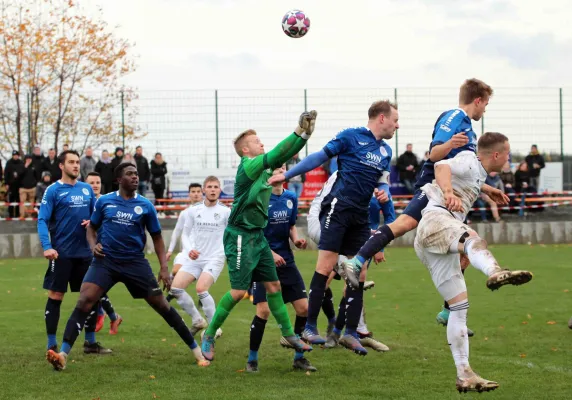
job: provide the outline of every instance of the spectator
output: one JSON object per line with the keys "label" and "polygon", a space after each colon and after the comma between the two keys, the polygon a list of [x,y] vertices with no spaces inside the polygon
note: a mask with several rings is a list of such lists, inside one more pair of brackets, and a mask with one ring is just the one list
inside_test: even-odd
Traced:
{"label": "spectator", "polygon": [[141,146],[136,146],[136,152],[134,157],[136,165],[138,171],[139,179],[138,193],[144,197],[148,186],[150,178],[150,169],[148,160],[143,155],[143,151]]}
{"label": "spectator", "polygon": [[[24,163],[20,158],[20,154],[16,149],[12,153],[12,158],[7,161],[4,174],[5,178],[5,183],[8,196],[8,202],[19,202],[20,200],[19,194],[20,184],[20,176]],[[18,210],[17,206],[9,206],[9,218],[18,218]]]}
{"label": "spectator", "polygon": [[59,167],[59,162],[56,156],[56,152],[54,148],[50,148],[48,152],[48,157],[44,158],[44,161],[42,167],[42,172],[48,171],[51,176],[51,183],[55,182],[61,178],[61,170]]}
{"label": "spectator", "polygon": [[406,151],[400,155],[397,161],[397,167],[399,171],[399,176],[400,180],[405,186],[407,190],[410,194],[413,194],[415,190],[414,187],[416,175],[419,165],[416,155],[412,151],[412,144],[410,143],[406,145]]}
{"label": "spectator", "polygon": [[101,194],[105,194],[110,193],[113,189],[113,185],[114,177],[113,168],[111,163],[112,161],[107,150],[103,150],[100,160],[97,163],[95,167],[95,171],[100,175],[101,179]]}
{"label": "spectator", "polygon": [[20,204],[20,218],[26,218],[26,205],[23,203],[30,202],[34,203],[36,192],[36,186],[38,182],[36,178],[36,171],[34,165],[34,159],[33,155],[26,155],[24,164],[21,168],[20,178],[19,176],[20,184],[19,190]]}
{"label": "spectator", "polygon": [[416,180],[418,180],[420,174],[423,169],[425,162],[430,159],[429,158],[430,152],[428,151],[426,151],[424,157],[421,161],[419,165],[418,170],[416,177]]}
{"label": "spectator", "polygon": [[[113,172],[117,166],[122,163],[124,155],[124,149],[120,147],[117,147],[115,151],[115,155],[111,162],[111,167]],[[113,178],[112,183],[112,191],[115,191],[119,189],[118,183]]]}
{"label": "spectator", "polygon": [[[305,174],[302,174],[292,178],[288,182],[288,189],[294,192],[299,199],[303,191],[303,185],[305,181]],[[301,162],[301,161],[297,152],[286,164],[286,170],[290,170],[296,165]]]}
{"label": "spectator", "polygon": [[43,169],[43,165],[45,158],[42,153],[41,148],[39,145],[35,145],[33,149],[32,159],[32,163],[34,167],[34,170],[36,174],[36,180],[39,181],[41,180],[41,174]]}
{"label": "spectator", "polygon": [[63,149],[62,152],[65,151],[69,150],[70,149],[69,144],[67,144],[67,143],[63,145]]}
{"label": "spectator", "polygon": [[135,167],[136,165],[135,161],[133,157],[130,153],[125,153],[124,157],[123,158],[122,162],[127,162],[133,164]]}
{"label": "spectator", "polygon": [[527,193],[531,193],[536,192],[537,188],[530,184],[530,176],[527,163],[528,162],[524,161],[520,163],[518,168],[515,174],[515,188],[516,192],[520,193],[520,199],[521,197],[520,205],[519,216],[525,216],[524,209],[526,202],[525,200]]}
{"label": "spectator", "polygon": [[81,159],[80,164],[80,170],[81,180],[85,182],[85,180],[90,172],[93,172],[97,163],[93,156],[93,150],[91,146],[88,146],[86,149],[85,156]]}
{"label": "spectator", "polygon": [[36,203],[40,203],[47,188],[47,187],[51,185],[51,175],[49,171],[44,171],[41,176],[41,180],[36,186],[36,195],[35,199]]}
{"label": "spectator", "polygon": [[539,178],[541,169],[545,168],[545,162],[543,157],[538,151],[537,145],[533,144],[531,148],[530,154],[526,156],[525,161],[528,167],[530,183],[529,184],[535,188],[535,190],[539,190]]}
{"label": "spectator", "polygon": [[[499,214],[498,205],[487,195],[481,192],[480,199],[489,206],[494,220],[495,222],[499,222],[502,220]],[[499,190],[504,191],[504,186],[500,177],[496,172],[491,172],[487,177],[485,183]],[[486,213],[484,210],[481,214],[482,217],[484,212],[484,219],[483,219],[486,223]]]}
{"label": "spectator", "polygon": [[152,176],[151,180],[152,184],[152,189],[154,193],[155,197],[155,205],[157,205],[157,199],[164,199],[164,193],[166,185],[167,164],[162,158],[162,153],[156,153],[154,159],[150,163],[150,171]]}

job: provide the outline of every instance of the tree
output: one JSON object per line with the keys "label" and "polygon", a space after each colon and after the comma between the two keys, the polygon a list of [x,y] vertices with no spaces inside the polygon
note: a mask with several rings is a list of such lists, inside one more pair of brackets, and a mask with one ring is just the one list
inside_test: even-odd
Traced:
{"label": "tree", "polygon": [[[133,45],[127,40],[119,38],[101,18],[101,9],[96,17],[86,15],[70,0],[36,0],[24,6],[22,0],[0,0],[0,47],[0,152],[13,149],[29,151],[34,143],[48,143],[57,150],[60,143],[68,142],[82,152],[88,146],[97,147],[103,144],[112,145],[122,143],[121,100],[126,108],[137,98],[135,89],[120,86],[121,79],[135,70],[135,62],[131,53]],[[126,115],[125,130],[126,141],[144,136],[134,122],[137,116],[137,108],[132,106]]]}

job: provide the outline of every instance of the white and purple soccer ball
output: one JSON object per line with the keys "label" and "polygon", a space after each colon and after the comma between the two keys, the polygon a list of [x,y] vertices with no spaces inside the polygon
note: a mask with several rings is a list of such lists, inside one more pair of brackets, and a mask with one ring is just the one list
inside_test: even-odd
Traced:
{"label": "white and purple soccer ball", "polygon": [[306,35],[309,30],[310,26],[310,20],[303,11],[299,10],[291,10],[285,14],[282,20],[282,29],[286,35],[292,38],[300,38]]}

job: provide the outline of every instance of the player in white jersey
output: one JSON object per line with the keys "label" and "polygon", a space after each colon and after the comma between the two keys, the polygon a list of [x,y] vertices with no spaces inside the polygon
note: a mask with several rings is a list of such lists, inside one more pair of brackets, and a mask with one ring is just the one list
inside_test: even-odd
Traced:
{"label": "player in white jersey", "polygon": [[428,199],[428,203],[422,212],[422,218],[417,230],[414,245],[417,256],[428,269],[435,285],[444,300],[448,302],[451,310],[447,328],[447,337],[457,370],[456,388],[460,392],[475,391],[482,392],[496,389],[499,385],[495,382],[484,379],[472,371],[468,361],[469,345],[467,330],[467,313],[469,306],[466,286],[460,265],[459,252],[467,255],[472,265],[488,276],[486,284],[489,289],[495,290],[506,284],[519,285],[532,280],[532,274],[527,271],[511,271],[500,268],[495,258],[487,248],[487,243],[473,230],[463,223],[464,219],[479,195],[488,173],[500,171],[508,159],[510,149],[508,138],[501,133],[484,133],[479,139],[477,156],[471,151],[462,151],[451,159],[440,161],[435,164],[435,182],[424,185],[421,189]]}
{"label": "player in white jersey", "polygon": [[[175,227],[172,234],[169,247],[166,256],[167,261],[169,261],[182,234],[184,225],[185,215],[191,207],[188,207],[180,213]],[[189,192],[190,206],[192,206],[201,203],[203,199],[203,193],[201,184],[197,183],[191,183],[189,186]],[[181,251],[175,258],[172,273],[173,277],[177,273],[182,265],[183,259],[189,255]],[[168,298],[169,301],[172,300]]]}
{"label": "player in white jersey", "polygon": [[[333,302],[333,295],[330,286],[332,280],[341,278],[336,269],[342,262],[348,258],[343,255],[338,255],[338,265],[334,266],[334,271],[329,275],[322,305],[322,309],[328,320],[327,334],[326,339],[325,348],[333,348],[337,346],[340,341],[340,333],[345,323],[345,299],[343,295],[341,299],[337,319],[335,314]],[[319,219],[322,201],[330,192],[337,178],[337,170],[329,178],[313,200],[310,207],[307,218],[308,230],[309,236],[314,243],[319,244],[321,233],[321,227]],[[388,351],[389,347],[373,338],[373,334],[369,330],[365,321],[365,307],[363,307],[361,313],[357,331],[359,337],[360,343],[364,346],[372,348],[377,351]],[[374,286],[374,281],[366,281],[364,285],[364,290],[368,290]],[[381,252],[374,256],[376,263],[385,259],[383,253]]]}
{"label": "player in white jersey", "polygon": [[[215,312],[216,306],[213,298],[208,291],[217,279],[224,267],[225,258],[223,244],[223,234],[228,222],[230,209],[218,202],[221,192],[220,181],[215,176],[210,176],[205,179],[203,187],[205,198],[204,202],[188,208],[185,214],[182,237],[184,258],[181,260],[182,266],[174,278],[170,292],[184,311],[191,315],[193,321],[191,331],[193,335],[208,326]],[[185,290],[193,281],[197,281],[196,290],[207,320],[206,322],[196,307],[192,298]]]}

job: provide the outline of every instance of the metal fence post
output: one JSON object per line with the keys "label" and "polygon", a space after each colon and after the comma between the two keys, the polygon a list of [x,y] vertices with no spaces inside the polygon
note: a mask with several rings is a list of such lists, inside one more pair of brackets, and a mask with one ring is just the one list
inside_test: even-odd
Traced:
{"label": "metal fence post", "polygon": [[[304,89],[304,111],[306,112],[308,110],[307,107],[307,89]],[[305,155],[307,158],[308,154],[308,146],[306,143],[305,150]]]}
{"label": "metal fence post", "polygon": [[[398,146],[398,128],[395,132],[395,150],[394,155],[399,156],[398,151],[399,153]],[[398,95],[397,94],[397,88],[394,88],[394,102],[397,106]]]}
{"label": "metal fence post", "polygon": [[218,105],[218,90],[215,90],[215,122],[216,144],[216,168],[220,168],[219,147],[219,126]]}
{"label": "metal fence post", "polygon": [[31,132],[31,118],[32,120],[31,111],[31,97],[29,91],[27,94],[27,115],[28,123],[27,125],[28,135],[27,154],[32,154]]}
{"label": "metal fence post", "polygon": [[124,93],[125,92],[121,91],[121,114],[122,134],[122,146],[124,150],[125,148],[125,129],[124,106]]}
{"label": "metal fence post", "polygon": [[564,161],[564,142],[563,137],[564,139],[563,124],[563,89],[559,87],[559,112],[560,134],[560,149],[561,161]]}

